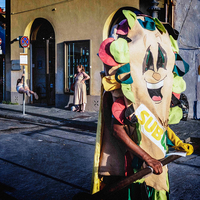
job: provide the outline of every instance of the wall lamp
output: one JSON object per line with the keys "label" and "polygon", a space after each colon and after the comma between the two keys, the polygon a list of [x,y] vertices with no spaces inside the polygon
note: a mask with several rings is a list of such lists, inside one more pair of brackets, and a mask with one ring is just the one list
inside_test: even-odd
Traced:
{"label": "wall lamp", "polygon": [[10,40],[10,44],[14,43],[15,41],[19,41],[19,38],[17,38],[13,39],[11,42]]}

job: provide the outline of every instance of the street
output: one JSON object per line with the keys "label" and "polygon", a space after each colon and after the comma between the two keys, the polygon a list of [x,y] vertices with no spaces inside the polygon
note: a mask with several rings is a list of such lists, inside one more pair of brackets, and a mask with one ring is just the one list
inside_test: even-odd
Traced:
{"label": "street", "polygon": [[[23,200],[45,200],[54,199],[59,200],[70,199],[79,192],[89,192],[91,183],[92,170],[95,139],[96,133],[78,128],[71,128],[66,126],[42,124],[34,122],[21,121],[10,119],[0,118],[0,200],[12,199]],[[168,165],[169,169],[170,187],[170,200],[195,200],[199,199],[200,191],[199,187],[200,183],[200,158],[198,152],[193,155],[179,159]]]}
{"label": "street", "polygon": [[13,197],[16,199],[31,200],[42,199],[71,199],[77,192],[89,192],[90,188],[94,150],[95,138],[95,133],[84,131],[80,129],[69,128],[62,126],[57,126],[37,124],[25,122],[20,122],[16,120],[4,119],[0,118],[0,123],[0,196],[2,200],[9,199]]}

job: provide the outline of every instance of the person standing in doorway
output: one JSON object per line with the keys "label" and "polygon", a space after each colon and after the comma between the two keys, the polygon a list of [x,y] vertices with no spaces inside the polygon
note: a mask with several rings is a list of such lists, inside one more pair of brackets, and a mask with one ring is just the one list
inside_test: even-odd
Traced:
{"label": "person standing in doorway", "polygon": [[85,73],[85,69],[80,63],[77,67],[77,74],[75,74],[75,82],[74,95],[74,99],[73,101],[74,105],[78,105],[77,109],[74,111],[79,112],[84,112],[86,107],[87,100],[86,87],[85,81],[90,79],[90,77],[89,75]]}

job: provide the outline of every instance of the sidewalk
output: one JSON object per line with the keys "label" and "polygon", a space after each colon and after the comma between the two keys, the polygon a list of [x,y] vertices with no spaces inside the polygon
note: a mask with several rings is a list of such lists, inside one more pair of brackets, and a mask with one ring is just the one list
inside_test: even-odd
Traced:
{"label": "sidewalk", "polygon": [[[79,127],[83,129],[87,129],[89,130],[96,131],[98,119],[98,112],[83,112],[85,113],[75,112],[71,111],[64,108],[60,108],[50,107],[42,105],[26,105],[25,111],[25,115],[22,114],[22,105],[0,104],[0,117],[13,119],[29,121],[47,124],[60,125],[64,125],[74,127]],[[177,135],[181,140],[185,140],[186,142],[190,142],[190,138],[199,138],[196,140],[200,140],[200,125],[200,120],[195,120],[189,119],[186,121],[182,121],[178,124],[170,125],[170,127]]]}
{"label": "sidewalk", "polygon": [[72,127],[79,127],[79,128],[91,130],[96,131],[97,124],[98,120],[98,112],[83,112],[85,113],[75,112],[71,111],[64,108],[58,108],[42,105],[26,105],[25,110],[25,115],[23,115],[22,106],[22,105],[0,104],[0,117],[11,119],[23,120],[28,121],[39,123],[57,125],[64,125]]}

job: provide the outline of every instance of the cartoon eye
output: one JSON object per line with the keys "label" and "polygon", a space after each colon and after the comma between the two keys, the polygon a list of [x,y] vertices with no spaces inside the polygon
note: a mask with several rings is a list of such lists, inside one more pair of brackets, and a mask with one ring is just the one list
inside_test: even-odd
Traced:
{"label": "cartoon eye", "polygon": [[145,60],[145,65],[143,67],[143,73],[147,71],[148,70],[153,70],[153,57],[151,52],[149,48],[151,47],[149,47],[146,53],[145,59],[144,62]]}
{"label": "cartoon eye", "polygon": [[146,66],[145,71],[149,70],[153,70],[153,57],[151,51],[149,50],[147,55]]}
{"label": "cartoon eye", "polygon": [[166,53],[162,47],[161,47],[159,43],[158,52],[157,66],[157,70],[160,68],[166,69],[166,62],[167,58]]}

